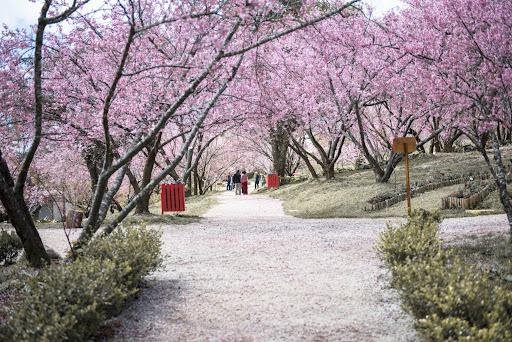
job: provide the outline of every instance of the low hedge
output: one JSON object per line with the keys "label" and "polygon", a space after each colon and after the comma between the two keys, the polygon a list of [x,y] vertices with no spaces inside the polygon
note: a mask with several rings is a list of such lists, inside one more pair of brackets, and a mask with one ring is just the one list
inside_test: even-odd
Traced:
{"label": "low hedge", "polygon": [[382,233],[377,246],[379,253],[391,270],[393,278],[392,284],[399,291],[404,308],[416,318],[416,326],[431,341],[512,341],[512,293],[503,287],[490,282],[488,275],[465,263],[451,251],[442,249],[437,235],[438,225],[438,217],[422,211],[413,213],[408,222],[397,228],[390,227]]}
{"label": "low hedge", "polygon": [[421,258],[431,257],[439,253],[441,246],[438,237],[438,226],[440,219],[438,214],[432,214],[425,211],[414,211],[406,223],[398,227],[389,226],[380,235],[379,241],[377,243],[377,250],[383,260],[392,267]]}
{"label": "low hedge", "polygon": [[0,333],[0,340],[27,341],[85,341],[93,335],[109,316],[118,313],[125,301],[137,292],[143,278],[161,265],[161,253],[160,233],[140,226],[135,228],[120,228],[107,237],[95,239],[83,250],[75,261],[64,265],[54,265],[43,270],[36,276],[30,279],[26,287],[23,300],[17,304],[6,325]]}

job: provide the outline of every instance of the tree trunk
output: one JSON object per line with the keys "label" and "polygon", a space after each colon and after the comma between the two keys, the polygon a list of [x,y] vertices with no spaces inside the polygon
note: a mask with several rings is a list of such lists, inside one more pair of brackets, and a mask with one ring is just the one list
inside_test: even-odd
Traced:
{"label": "tree trunk", "polygon": [[151,197],[152,192],[149,192],[141,196],[141,201],[138,203],[134,212],[136,214],[148,214],[150,213],[149,209],[149,205]]}
{"label": "tree trunk", "polygon": [[203,178],[204,176],[204,172],[200,174],[197,171],[197,167],[195,172],[197,184],[198,194],[199,195],[203,195],[205,191],[204,186],[204,182]]}
{"label": "tree trunk", "polygon": [[443,151],[443,152],[448,153],[453,152],[454,150],[454,144],[463,134],[463,132],[457,130],[457,131],[444,142]]}
{"label": "tree trunk", "polygon": [[116,179],[112,182],[111,187],[103,197],[99,213],[99,222],[103,222],[108,212],[108,211],[114,201],[119,210],[120,206],[114,199],[115,194],[116,195],[120,188],[127,171],[129,165],[125,165],[120,171],[119,169]]}
{"label": "tree trunk", "polygon": [[377,183],[382,182],[381,180],[385,174],[378,162],[371,153],[367,145],[367,138],[364,132],[365,132],[364,126],[362,120],[362,115],[360,107],[359,102],[355,101],[354,104],[354,112],[356,116],[360,139],[359,143],[351,134],[350,137],[353,142],[359,149],[363,154],[371,167],[374,173],[375,179]]}
{"label": "tree trunk", "polygon": [[328,165],[327,166],[324,170],[325,177],[327,180],[332,179],[334,178],[335,172],[334,163],[332,163]]}
{"label": "tree trunk", "polygon": [[104,153],[104,149],[103,149],[97,145],[93,145],[86,148],[82,153],[82,157],[84,160],[89,173],[91,189],[92,194],[93,193],[99,178],[99,174],[101,171],[101,163],[102,157]]}
{"label": "tree trunk", "polygon": [[[187,186],[185,193],[186,196],[190,196],[192,193],[192,172],[190,172],[183,180]],[[187,152],[186,170],[190,169],[192,164],[193,150],[194,149],[189,149]]]}
{"label": "tree trunk", "polygon": [[[442,145],[439,136],[435,136],[437,137],[434,137],[431,144],[430,143],[429,153],[440,152],[441,152],[442,148]],[[440,118],[433,117],[433,131],[435,131],[439,129],[440,125]]]}
{"label": "tree trunk", "polygon": [[4,160],[0,150],[0,200],[4,207],[11,223],[21,240],[27,259],[31,266],[40,268],[50,261],[36,228],[25,201],[22,193],[14,192],[14,182],[10,174],[6,161]]}
{"label": "tree trunk", "polygon": [[197,168],[195,168],[193,172],[194,186],[194,195],[198,195],[199,193],[199,177],[197,172]]}
{"label": "tree trunk", "polygon": [[287,132],[284,126],[280,121],[272,131],[271,130],[270,139],[272,154],[273,170],[280,176],[286,176],[286,162],[287,152],[289,144],[289,137]]}
{"label": "tree trunk", "polygon": [[[159,150],[161,139],[162,134],[160,132],[154,140],[155,141],[151,141],[143,171],[142,179],[139,188],[143,188],[149,184],[152,178],[153,170],[156,163],[156,158]],[[149,205],[151,197],[152,191],[149,191],[141,196],[141,201],[137,205],[135,210],[135,214],[150,214]]]}
{"label": "tree trunk", "polygon": [[307,154],[302,145],[291,136],[292,144],[288,145],[305,163],[311,175],[314,179],[318,179],[319,178],[317,173],[307,155]]}
{"label": "tree trunk", "polygon": [[7,194],[3,191],[0,191],[0,198],[11,223],[21,240],[27,259],[31,266],[39,268],[50,262],[48,255],[41,240],[27,206],[22,196],[16,195],[13,193]]}
{"label": "tree trunk", "polygon": [[393,152],[390,157],[386,165],[384,172],[381,177],[376,181],[379,183],[387,183],[392,175],[398,164],[402,161],[403,157],[403,155],[402,154],[398,154]]}
{"label": "tree trunk", "polygon": [[32,140],[29,146],[24,152],[24,158],[18,170],[18,174],[15,182],[0,149],[0,200],[5,208],[10,220],[22,242],[27,259],[32,267],[42,267],[45,263],[49,263],[49,258],[43,244],[37,231],[29,210],[24,198],[24,190],[31,166],[42,138],[43,117],[44,107],[43,80],[42,76],[43,64],[42,60],[43,56],[44,34],[46,27],[51,24],[60,22],[74,13],[80,6],[75,3],[64,12],[56,17],[53,22],[47,21],[47,15],[50,9],[51,1],[45,1],[41,9],[37,24],[37,29],[35,33],[35,39],[33,65],[34,105],[34,132]]}
{"label": "tree trunk", "polygon": [[494,176],[496,183],[500,199],[507,217],[509,225],[509,238],[512,243],[512,208],[511,199],[510,195],[507,190],[507,186],[506,169],[503,163],[502,157],[500,149],[500,141],[497,134],[493,136],[493,153],[495,164],[495,171]]}

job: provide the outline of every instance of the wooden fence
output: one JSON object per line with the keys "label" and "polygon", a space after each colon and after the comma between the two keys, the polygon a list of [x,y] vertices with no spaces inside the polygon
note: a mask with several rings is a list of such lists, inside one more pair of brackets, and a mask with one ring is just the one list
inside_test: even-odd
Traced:
{"label": "wooden fence", "polygon": [[[464,175],[460,177],[452,179],[448,179],[433,183],[429,183],[417,186],[411,189],[411,197],[415,197],[415,195],[434,190],[440,188],[464,183],[473,179],[479,179],[483,180],[488,179],[490,175],[487,173],[482,174],[474,175]],[[405,193],[400,193],[392,197],[375,203],[366,202],[364,209],[366,211],[375,211],[387,208],[393,205],[403,201],[407,198]]]}
{"label": "wooden fence", "polygon": [[466,198],[461,198],[453,196],[450,196],[442,198],[442,209],[474,209],[480,203],[492,192],[497,188],[494,182],[492,182],[484,187],[481,191]]}

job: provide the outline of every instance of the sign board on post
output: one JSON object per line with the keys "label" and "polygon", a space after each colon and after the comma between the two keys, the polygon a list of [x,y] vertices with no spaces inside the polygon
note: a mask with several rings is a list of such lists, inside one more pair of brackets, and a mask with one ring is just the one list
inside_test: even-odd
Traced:
{"label": "sign board on post", "polygon": [[406,192],[407,206],[408,214],[411,215],[411,193],[410,184],[409,169],[408,154],[414,152],[416,149],[416,139],[413,137],[395,137],[393,141],[393,145],[392,147],[394,152],[399,153],[403,153],[405,158],[405,164],[406,186]]}
{"label": "sign board on post", "polygon": [[393,151],[397,153],[410,153],[415,151],[416,149],[416,139],[413,137],[395,137],[393,141]]}

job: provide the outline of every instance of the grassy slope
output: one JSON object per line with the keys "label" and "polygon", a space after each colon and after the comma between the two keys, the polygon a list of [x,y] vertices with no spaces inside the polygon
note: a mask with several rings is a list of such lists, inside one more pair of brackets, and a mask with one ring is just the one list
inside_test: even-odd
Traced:
{"label": "grassy slope", "polygon": [[[285,211],[291,215],[304,218],[349,217],[378,217],[405,216],[405,202],[399,203],[389,208],[374,212],[367,212],[363,210],[365,202],[370,198],[379,194],[396,192],[405,181],[403,165],[400,165],[388,184],[379,184],[375,182],[372,170],[356,171],[346,171],[336,175],[336,179],[327,181],[323,180],[310,180],[305,182],[283,186],[276,190],[264,190],[272,197],[283,199]],[[419,181],[451,175],[456,175],[467,172],[487,171],[484,160],[478,152],[468,152],[468,153],[425,155],[417,155],[412,158],[410,163],[411,171],[411,182]],[[413,208],[422,208],[430,210],[440,209],[441,198],[448,195],[458,189],[461,185],[456,185],[439,189],[419,195],[411,200]],[[500,204],[494,192],[480,207],[492,209],[496,212],[501,212]],[[451,210],[441,212],[445,216],[456,216],[465,215],[462,211]],[[509,157],[512,153],[511,148],[504,151],[505,156]]]}

